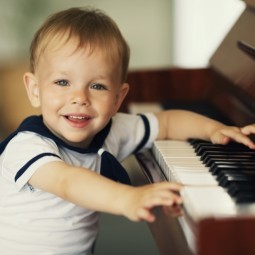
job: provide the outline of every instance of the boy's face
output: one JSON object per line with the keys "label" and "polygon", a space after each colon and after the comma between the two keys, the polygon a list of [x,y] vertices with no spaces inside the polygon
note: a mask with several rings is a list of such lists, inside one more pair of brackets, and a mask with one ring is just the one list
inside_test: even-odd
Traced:
{"label": "boy's face", "polygon": [[30,101],[34,107],[41,107],[42,112],[45,125],[56,135],[71,145],[82,147],[89,145],[93,138],[109,121],[112,116],[116,113],[127,93],[129,88],[128,83],[121,84],[121,70],[119,62],[112,59],[103,52],[96,48],[92,54],[88,54],[87,49],[79,49],[75,51],[77,43],[73,40],[60,49],[48,49],[41,55],[36,68],[35,74],[27,73],[24,76],[24,81]]}

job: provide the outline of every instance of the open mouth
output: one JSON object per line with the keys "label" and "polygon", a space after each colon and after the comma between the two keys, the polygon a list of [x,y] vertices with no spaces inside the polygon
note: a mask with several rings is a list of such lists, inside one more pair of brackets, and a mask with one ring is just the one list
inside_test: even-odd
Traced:
{"label": "open mouth", "polygon": [[92,117],[87,115],[80,115],[76,114],[78,115],[70,114],[72,115],[66,115],[64,116],[67,121],[68,121],[69,125],[70,125],[75,128],[83,128],[87,126],[90,122],[92,119]]}
{"label": "open mouth", "polygon": [[86,121],[90,119],[90,117],[86,116],[77,116],[69,115],[71,116],[66,116],[67,119],[73,121]]}

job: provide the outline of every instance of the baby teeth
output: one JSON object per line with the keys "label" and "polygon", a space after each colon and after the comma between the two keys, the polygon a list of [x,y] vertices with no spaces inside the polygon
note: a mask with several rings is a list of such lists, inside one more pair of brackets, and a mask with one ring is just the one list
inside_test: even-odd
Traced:
{"label": "baby teeth", "polygon": [[79,119],[77,120],[90,119],[88,117],[76,116],[69,116],[70,119]]}

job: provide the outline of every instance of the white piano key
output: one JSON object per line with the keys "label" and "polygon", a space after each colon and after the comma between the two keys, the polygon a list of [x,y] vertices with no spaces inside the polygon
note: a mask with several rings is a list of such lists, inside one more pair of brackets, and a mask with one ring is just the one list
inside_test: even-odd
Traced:
{"label": "white piano key", "polygon": [[214,177],[208,173],[190,173],[184,172],[186,173],[181,172],[176,174],[176,178],[181,184],[188,185],[209,185],[218,186],[218,184]]}
{"label": "white piano key", "polygon": [[194,173],[201,172],[209,172],[208,168],[206,168],[203,166],[187,166],[189,167],[185,166],[172,166],[173,169],[177,171],[190,172],[196,172]]}
{"label": "white piano key", "polygon": [[182,190],[181,194],[183,198],[186,210],[188,211],[189,215],[191,215],[194,220],[196,220],[208,217],[228,217],[236,215],[236,206],[234,202],[227,193],[226,193],[224,189],[218,186],[212,187],[208,186],[198,187],[187,186]]}

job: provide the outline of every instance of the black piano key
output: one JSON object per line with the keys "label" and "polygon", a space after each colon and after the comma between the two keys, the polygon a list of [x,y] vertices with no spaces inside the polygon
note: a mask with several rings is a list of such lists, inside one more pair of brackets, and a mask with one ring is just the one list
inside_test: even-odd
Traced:
{"label": "black piano key", "polygon": [[235,188],[251,187],[254,187],[255,186],[254,183],[250,182],[251,183],[239,183],[238,185],[235,183],[230,183],[230,186],[229,184],[228,189]]}
{"label": "black piano key", "polygon": [[255,186],[255,178],[253,177],[249,177],[249,178],[246,176],[227,176],[225,179],[220,182],[219,181],[219,185],[225,188],[227,188],[230,183],[236,183],[238,185],[240,183],[253,183]]}
{"label": "black piano key", "polygon": [[209,171],[213,173],[213,174],[217,174],[222,169],[228,169],[232,168],[234,169],[236,168],[243,169],[241,168],[245,169],[254,168],[255,170],[255,162],[215,162],[210,166]]}
{"label": "black piano key", "polygon": [[224,160],[222,159],[229,160],[240,160],[238,159],[245,160],[254,161],[255,163],[255,154],[248,154],[242,153],[241,155],[239,151],[239,154],[233,153],[227,154],[223,153],[221,154],[208,154],[205,156],[200,158],[205,165],[207,164],[210,165],[211,163],[212,162],[218,159],[219,160]]}
{"label": "black piano key", "polygon": [[247,190],[247,191],[255,189],[255,184],[253,183],[230,183],[227,188],[227,191],[230,195],[234,194],[233,195],[242,190]]}
{"label": "black piano key", "polygon": [[201,148],[195,149],[196,154],[200,156],[204,154],[205,152],[210,150],[211,151],[222,153],[227,152],[234,152],[232,153],[243,151],[245,154],[245,152],[249,152],[250,150],[249,148],[245,148],[236,146],[232,147],[225,145],[225,147],[219,146],[213,146],[215,147],[209,146],[203,146],[199,147]]}
{"label": "black piano key", "polygon": [[211,151],[228,152],[226,151],[233,152],[238,152],[243,151],[243,152],[247,151],[251,151],[250,149],[242,144],[237,143],[233,142],[226,145],[211,144],[210,142],[202,141],[203,142],[199,142],[195,145],[193,144],[194,149],[197,154],[197,155],[201,155],[205,152],[211,150]]}
{"label": "black piano key", "polygon": [[248,166],[244,166],[240,167],[236,165],[216,165],[218,166],[214,166],[214,167],[209,169],[209,170],[213,175],[217,175],[222,171],[228,171],[226,170],[233,171],[237,171],[235,172],[244,171],[251,171],[255,170],[255,166],[253,165]]}
{"label": "black piano key", "polygon": [[234,172],[229,172],[224,174],[218,175],[217,180],[220,185],[226,183],[227,183],[232,180],[237,181],[245,179],[250,180],[254,180],[255,183],[255,174],[254,172],[238,173]]}
{"label": "black piano key", "polygon": [[245,146],[241,144],[233,142],[227,145],[216,145],[206,141],[198,140],[192,140],[188,142],[193,146],[195,153],[199,156],[201,161],[208,167],[210,172],[214,175],[219,185],[226,189],[229,195],[235,200],[237,204],[246,203],[255,203],[255,150],[252,150]]}
{"label": "black piano key", "polygon": [[[220,185],[226,188],[227,187],[228,194],[232,197],[240,202],[240,201],[244,202],[248,202],[247,198],[255,197],[255,173],[253,172],[250,172],[246,173],[229,173],[225,174],[225,176],[222,175],[222,177],[218,179]],[[235,188],[228,189],[230,184],[231,183],[235,184]]]}
{"label": "black piano key", "polygon": [[216,180],[220,181],[221,180],[227,176],[242,175],[252,176],[255,175],[255,173],[252,169],[251,171],[247,170],[239,171],[240,172],[228,170],[224,170],[222,171],[217,175]]}
{"label": "black piano key", "polygon": [[199,139],[195,139],[191,138],[190,140],[189,138],[187,142],[194,147],[198,146],[202,143],[210,144],[210,142],[208,141],[203,140]]}
{"label": "black piano key", "polygon": [[243,187],[237,186],[234,188],[233,187],[230,189],[228,189],[228,192],[230,196],[235,197],[239,194],[242,193],[254,193],[255,195],[255,185],[248,185],[244,186],[241,186]]}
{"label": "black piano key", "polygon": [[202,153],[204,154],[200,156],[200,160],[205,164],[210,160],[214,159],[215,158],[224,158],[224,157],[228,159],[237,158],[247,158],[255,161],[255,151],[253,152],[224,152],[222,153],[214,151],[210,151],[208,152]]}
{"label": "black piano key", "polygon": [[202,163],[206,164],[204,165],[209,167],[215,164],[225,163],[226,164],[230,163],[231,164],[235,163],[239,164],[243,163],[245,164],[246,162],[250,164],[251,162],[255,163],[255,159],[254,158],[246,157],[219,157],[215,158],[213,157]]}
{"label": "black piano key", "polygon": [[[214,144],[209,141],[198,139],[189,139],[188,141],[194,148],[197,147],[204,145],[217,146],[222,146],[222,147],[226,145],[215,144]],[[227,144],[227,146],[237,146],[235,145],[239,146],[241,144],[234,142],[229,142],[231,143]]]}
{"label": "black piano key", "polygon": [[210,150],[204,151],[202,155],[200,155],[201,159],[203,159],[207,157],[214,156],[218,156],[216,155],[221,156],[221,155],[228,156],[228,155],[235,156],[239,156],[248,155],[255,156],[255,150],[251,150],[243,151],[239,150],[229,151],[215,150],[217,149],[213,150],[208,149]]}
{"label": "black piano key", "polygon": [[234,196],[235,201],[237,204],[250,203],[254,203],[255,201],[255,193],[250,193],[244,192],[246,193],[242,193],[238,194],[235,198]]}

